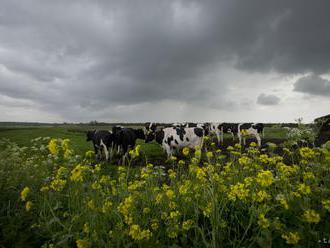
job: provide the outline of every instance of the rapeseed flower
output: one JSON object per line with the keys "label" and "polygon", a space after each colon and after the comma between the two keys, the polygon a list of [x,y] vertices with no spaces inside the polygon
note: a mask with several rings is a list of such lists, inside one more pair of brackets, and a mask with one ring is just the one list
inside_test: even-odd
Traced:
{"label": "rapeseed flower", "polygon": [[112,208],[112,204],[113,205],[111,201],[109,200],[105,200],[102,207],[102,211],[103,213],[107,213],[111,212]]}
{"label": "rapeseed flower", "polygon": [[166,196],[170,199],[174,198],[174,194],[175,195],[173,190],[170,189],[166,191]]}
{"label": "rapeseed flower", "polygon": [[312,159],[314,157],[315,153],[313,150],[313,149],[306,147],[301,148],[299,150],[299,154],[300,154],[302,158],[307,159]]}
{"label": "rapeseed flower", "polygon": [[300,238],[300,237],[299,233],[295,232],[290,232],[286,234],[282,234],[281,237],[286,240],[286,243],[289,244],[297,244],[299,242]]}
{"label": "rapeseed flower", "polygon": [[25,207],[26,211],[30,211],[33,205],[34,204],[30,201],[27,201],[25,205]]}
{"label": "rapeseed flower", "polygon": [[230,201],[236,201],[236,199],[244,200],[248,197],[250,190],[246,188],[245,184],[241,183],[236,183],[238,184],[232,185],[230,186],[230,190],[228,194],[227,195]]}
{"label": "rapeseed flower", "polygon": [[131,224],[129,231],[129,235],[135,240],[149,240],[152,235],[152,234],[149,229],[143,230],[142,230],[140,226],[136,224],[132,225]]}
{"label": "rapeseed flower", "polygon": [[270,226],[270,222],[269,221],[265,216],[265,214],[260,214],[258,218],[258,224],[261,228],[266,229]]}
{"label": "rapeseed flower", "polygon": [[257,174],[256,181],[257,183],[264,187],[270,186],[273,183],[274,179],[272,172],[268,170],[263,170]]}
{"label": "rapeseed flower", "polygon": [[185,221],[182,223],[182,229],[187,231],[192,228],[193,224],[194,226],[194,221],[190,219]]}
{"label": "rapeseed flower", "polygon": [[48,144],[48,148],[49,152],[53,155],[57,155],[58,153],[57,143],[57,139],[51,139]]}
{"label": "rapeseed flower", "polygon": [[254,200],[260,203],[270,198],[270,196],[266,191],[262,190],[258,191],[254,196]]}
{"label": "rapeseed flower", "polygon": [[330,212],[330,200],[323,200],[322,203],[323,207]]}
{"label": "rapeseed flower", "polygon": [[251,163],[251,159],[249,157],[243,156],[239,158],[238,161],[241,166],[246,166],[250,164]]}
{"label": "rapeseed flower", "polygon": [[66,184],[66,180],[56,178],[56,179],[53,180],[50,185],[50,188],[56,191],[58,191],[58,192],[63,190]]}
{"label": "rapeseed flower", "polygon": [[306,210],[303,215],[303,218],[306,222],[311,223],[318,223],[320,220],[321,219],[319,214],[314,210]]}
{"label": "rapeseed flower", "polygon": [[22,201],[26,201],[27,197],[30,192],[30,188],[28,187],[26,187],[21,191],[20,196]]}
{"label": "rapeseed flower", "polygon": [[80,239],[76,240],[76,242],[77,248],[87,248],[89,247],[89,243],[87,239]]}
{"label": "rapeseed flower", "polygon": [[184,147],[182,151],[182,152],[184,156],[188,156],[190,151],[188,147]]}
{"label": "rapeseed flower", "polygon": [[214,157],[213,153],[210,151],[206,153],[207,158],[210,159]]}
{"label": "rapeseed flower", "polygon": [[300,192],[301,193],[305,195],[307,195],[311,194],[311,190],[310,186],[307,185],[303,183],[302,183],[298,185],[298,189]]}

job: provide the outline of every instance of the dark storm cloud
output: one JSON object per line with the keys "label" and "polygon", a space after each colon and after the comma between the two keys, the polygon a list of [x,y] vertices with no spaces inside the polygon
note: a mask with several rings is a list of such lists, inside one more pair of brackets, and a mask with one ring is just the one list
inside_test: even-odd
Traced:
{"label": "dark storm cloud", "polygon": [[[0,72],[0,94],[14,98],[29,99],[39,103],[44,109],[60,113],[70,118],[72,112],[87,111],[109,108],[114,108],[118,105],[131,105],[171,100],[196,105],[220,109],[239,104],[230,100],[230,83],[220,76],[224,65],[229,65],[249,73],[274,71],[290,75],[309,72],[317,74],[328,72],[330,67],[330,28],[329,1],[321,0],[316,3],[311,1],[255,1],[180,0],[162,1],[147,0],[131,1],[125,0],[115,1],[61,0],[57,1],[33,0],[22,1],[14,0],[2,0],[0,11],[0,64],[3,68]],[[262,104],[273,101],[271,96],[259,96]]]}
{"label": "dark storm cloud", "polygon": [[316,95],[330,97],[330,81],[326,79],[324,79],[316,75],[312,74],[313,75],[306,76],[301,78],[295,82],[294,87],[294,91],[300,92],[312,95]]}
{"label": "dark storm cloud", "polygon": [[267,95],[263,93],[259,95],[257,99],[257,103],[261,105],[275,105],[279,104],[280,100],[280,98],[275,95],[269,94],[271,95]]}

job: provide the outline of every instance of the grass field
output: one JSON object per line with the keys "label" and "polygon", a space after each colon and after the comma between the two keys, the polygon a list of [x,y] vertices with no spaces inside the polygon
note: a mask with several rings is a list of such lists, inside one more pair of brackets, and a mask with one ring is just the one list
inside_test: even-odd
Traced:
{"label": "grass field", "polygon": [[[109,129],[113,128],[109,125],[99,126],[77,125],[71,125],[44,126],[17,126],[5,127],[0,125],[0,139],[5,138],[10,140],[21,146],[29,146],[32,138],[43,137],[70,139],[72,148],[79,154],[85,154],[86,151],[93,150],[92,142],[86,142],[86,136],[85,132],[88,130],[99,129],[111,130]],[[141,145],[141,149],[146,155],[150,161],[158,164],[167,157],[165,155],[158,143],[153,142],[146,144],[141,139],[136,142]],[[262,143],[271,142],[278,144],[282,142],[286,139],[286,130],[278,127],[274,128],[269,128],[265,127],[265,137]],[[233,142],[230,135],[226,134],[223,146],[233,145],[238,142],[237,138]],[[254,140],[248,139],[247,142],[250,142]],[[134,126],[132,127],[138,128],[138,126]]]}

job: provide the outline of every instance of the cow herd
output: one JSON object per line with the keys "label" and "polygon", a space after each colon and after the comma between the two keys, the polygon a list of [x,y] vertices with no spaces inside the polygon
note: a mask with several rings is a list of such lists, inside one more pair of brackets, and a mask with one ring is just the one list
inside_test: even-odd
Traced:
{"label": "cow herd", "polygon": [[108,160],[116,154],[120,155],[121,159],[119,162],[124,163],[130,149],[134,148],[137,139],[142,139],[147,143],[155,140],[165,150],[168,157],[169,157],[175,152],[184,147],[195,148],[196,146],[203,147],[204,136],[213,135],[217,136],[218,145],[223,142],[224,133],[228,133],[231,134],[233,139],[237,136],[240,144],[246,144],[245,138],[252,135],[256,140],[260,148],[261,144],[261,137],[263,137],[264,129],[264,125],[261,123],[242,123],[238,124],[226,123],[177,123],[161,125],[156,123],[149,122],[145,124],[143,129],[136,129],[119,126],[112,127],[112,130],[95,130],[87,132],[87,141],[92,141],[97,158],[100,159],[103,157]]}

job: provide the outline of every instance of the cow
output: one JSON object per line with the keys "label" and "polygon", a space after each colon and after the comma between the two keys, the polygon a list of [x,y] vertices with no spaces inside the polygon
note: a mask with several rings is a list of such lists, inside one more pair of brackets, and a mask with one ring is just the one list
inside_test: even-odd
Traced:
{"label": "cow", "polygon": [[234,129],[234,133],[237,130],[237,134],[239,141],[240,144],[242,144],[242,138],[243,140],[243,144],[246,145],[246,140],[245,140],[247,136],[253,136],[256,138],[259,148],[261,145],[261,139],[260,134],[262,134],[263,136],[264,130],[264,124],[260,123],[241,123],[237,125],[237,129],[235,127]]}
{"label": "cow", "polygon": [[125,159],[130,148],[134,148],[137,139],[145,139],[145,134],[143,130],[142,129],[124,128],[113,127],[113,138],[114,146],[118,148],[118,152],[121,156],[122,154],[123,162],[124,164],[125,160]]}
{"label": "cow", "polygon": [[217,138],[218,144],[219,146],[220,144],[220,140],[222,144],[223,142],[223,128],[221,124],[223,123],[215,122],[211,122],[213,123],[209,123],[208,127],[210,135],[211,134],[215,134]]}
{"label": "cow", "polygon": [[155,139],[157,143],[161,145],[166,152],[168,158],[172,155],[174,151],[184,147],[188,147],[193,149],[197,146],[203,147],[204,129],[199,127],[167,127],[148,134],[145,139],[146,143],[150,142]]}
{"label": "cow", "polygon": [[111,148],[113,141],[113,136],[111,131],[107,130],[95,130],[91,131],[87,131],[86,135],[87,135],[86,141],[92,141],[96,157],[100,159],[102,158],[102,149],[105,155],[105,159],[108,160],[109,158],[109,149]]}

